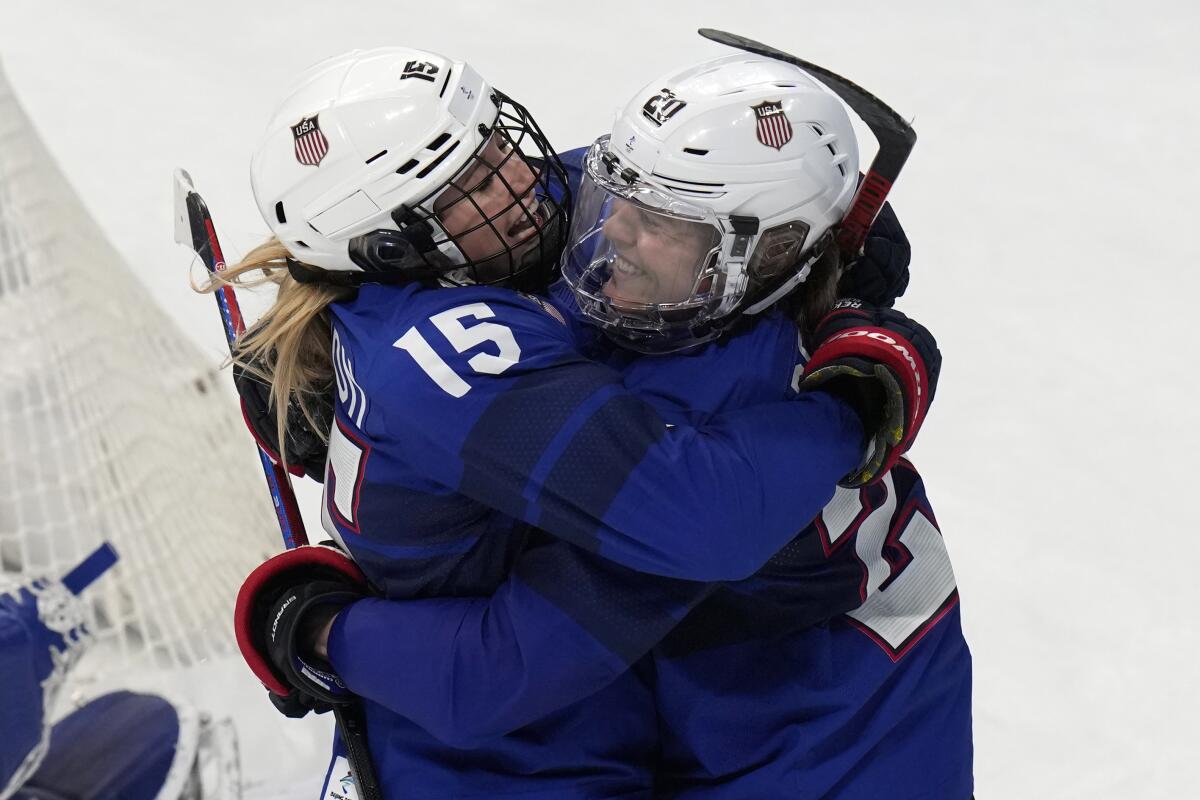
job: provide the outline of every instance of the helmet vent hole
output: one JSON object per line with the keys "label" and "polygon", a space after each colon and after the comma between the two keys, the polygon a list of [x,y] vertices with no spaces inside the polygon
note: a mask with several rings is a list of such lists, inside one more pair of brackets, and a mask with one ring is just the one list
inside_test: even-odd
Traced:
{"label": "helmet vent hole", "polygon": [[708,154],[710,150],[704,149],[689,148],[685,147],[682,152],[689,154],[699,156],[704,156]]}
{"label": "helmet vent hole", "polygon": [[725,184],[693,181],[667,176],[653,171],[652,176],[658,177],[665,188],[672,192],[691,197],[719,198],[725,194]]}
{"label": "helmet vent hole", "polygon": [[424,178],[449,156],[457,147],[460,142],[454,142],[451,146],[419,171],[416,176],[419,179]]}
{"label": "helmet vent hole", "polygon": [[381,158],[386,155],[388,151],[385,149],[367,159],[365,163],[369,164]]}
{"label": "helmet vent hole", "polygon": [[300,240],[295,240],[294,244],[299,247],[308,249],[309,247],[306,243]]}
{"label": "helmet vent hole", "polygon": [[397,172],[395,173],[403,175],[409,172],[418,165],[419,162],[415,159],[411,159],[395,171]]}
{"label": "helmet vent hole", "polygon": [[450,132],[444,132],[427,145],[426,149],[433,151],[435,151],[445,143],[450,137]]}
{"label": "helmet vent hole", "polygon": [[[824,144],[826,148],[835,159],[835,163],[840,173],[843,177],[846,175],[846,169],[842,159],[838,159],[838,154],[835,148],[832,140]],[[809,127],[821,138],[825,135],[823,131],[819,126],[810,123]]]}
{"label": "helmet vent hole", "polygon": [[281,224],[286,224],[286,218],[282,201],[278,201],[275,206],[275,212],[277,220]]}

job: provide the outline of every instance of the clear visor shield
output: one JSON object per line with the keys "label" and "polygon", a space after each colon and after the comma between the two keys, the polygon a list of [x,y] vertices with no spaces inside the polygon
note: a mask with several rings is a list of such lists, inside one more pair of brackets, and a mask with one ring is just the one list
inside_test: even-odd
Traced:
{"label": "clear visor shield", "polygon": [[563,276],[574,291],[583,312],[607,327],[633,331],[669,333],[673,329],[692,329],[714,317],[725,293],[726,274],[717,268],[723,235],[714,213],[646,184],[618,166],[610,172],[605,138],[591,147],[575,205],[562,268]]}

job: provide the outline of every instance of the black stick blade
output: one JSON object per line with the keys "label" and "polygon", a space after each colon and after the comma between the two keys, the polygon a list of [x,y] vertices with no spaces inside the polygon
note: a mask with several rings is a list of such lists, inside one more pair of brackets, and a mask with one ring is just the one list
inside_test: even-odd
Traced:
{"label": "black stick blade", "polygon": [[857,255],[876,217],[915,144],[916,134],[911,125],[889,106],[877,97],[848,79],[825,68],[770,46],[742,36],[710,28],[701,28],[699,34],[715,42],[758,55],[791,64],[802,69],[821,81],[861,117],[879,143],[879,150],[872,162],[837,233],[838,244],[853,257]]}
{"label": "black stick blade", "polygon": [[878,137],[877,126],[902,137],[910,146],[916,142],[916,134],[908,122],[879,98],[848,79],[823,67],[762,43],[736,34],[709,28],[700,28],[699,34],[715,42],[766,57],[792,64],[818,77],[863,119]]}

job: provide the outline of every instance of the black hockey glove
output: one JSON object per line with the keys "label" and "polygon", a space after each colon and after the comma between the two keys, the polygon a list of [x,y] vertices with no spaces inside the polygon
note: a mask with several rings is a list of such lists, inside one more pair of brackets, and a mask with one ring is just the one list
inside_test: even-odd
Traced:
{"label": "black hockey glove", "polygon": [[862,255],[849,264],[839,281],[837,297],[842,298],[858,298],[871,305],[890,308],[905,291],[910,279],[909,267],[911,252],[908,240],[891,205],[885,202],[865,241]]}
{"label": "black hockey glove", "polygon": [[310,710],[322,713],[354,699],[327,662],[316,655],[313,645],[317,632],[343,608],[369,592],[365,577],[351,559],[339,549],[325,545],[299,547],[274,556],[251,572],[239,592],[235,609],[235,629],[240,650],[251,669],[269,691],[272,703],[288,717],[302,717]]}
{"label": "black hockey glove", "polygon": [[843,487],[861,486],[881,478],[910,447],[922,425],[935,392],[942,358],[931,332],[899,311],[869,306],[856,299],[840,300],[831,312],[818,324],[812,340],[817,343],[805,370],[799,389],[827,391],[854,407],[862,421],[867,441],[867,452],[863,463],[840,482]]}
{"label": "black hockey glove", "polygon": [[[283,466],[293,475],[308,477],[323,483],[328,437],[334,414],[332,393],[320,403],[315,415],[322,430],[314,430],[294,400],[289,403],[286,428],[288,464]],[[257,442],[276,464],[280,462],[276,412],[270,401],[270,386],[247,372],[235,363],[233,370],[234,379],[241,402],[244,421]]]}

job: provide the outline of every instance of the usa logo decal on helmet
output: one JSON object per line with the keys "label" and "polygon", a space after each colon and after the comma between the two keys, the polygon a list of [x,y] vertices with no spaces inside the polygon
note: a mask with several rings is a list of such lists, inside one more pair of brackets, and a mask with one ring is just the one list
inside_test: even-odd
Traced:
{"label": "usa logo decal on helmet", "polygon": [[301,165],[318,166],[328,152],[329,148],[329,142],[320,130],[318,116],[305,118],[292,127],[296,158]]}
{"label": "usa logo decal on helmet", "polygon": [[781,101],[766,101],[751,108],[757,117],[757,139],[762,144],[779,150],[791,140],[793,135],[793,129],[784,112]]}

